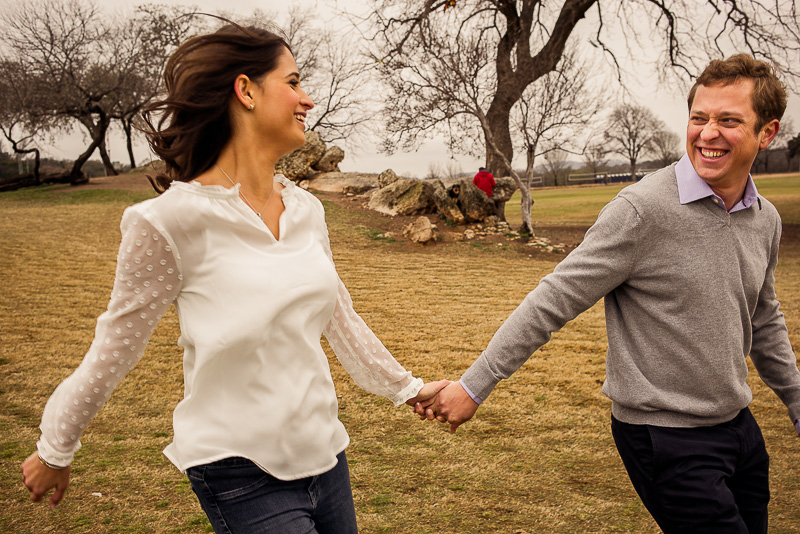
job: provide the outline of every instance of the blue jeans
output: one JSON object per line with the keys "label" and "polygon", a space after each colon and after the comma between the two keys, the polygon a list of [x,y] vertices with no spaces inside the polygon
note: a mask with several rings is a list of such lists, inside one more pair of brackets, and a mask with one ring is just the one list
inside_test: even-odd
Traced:
{"label": "blue jeans", "polygon": [[187,473],[193,490],[217,534],[264,534],[269,533],[292,534],[357,534],[356,518],[345,452],[341,452],[337,457],[338,463],[333,469],[320,475],[292,481],[280,480],[263,471],[251,461],[240,457],[230,458],[204,465],[188,468]]}

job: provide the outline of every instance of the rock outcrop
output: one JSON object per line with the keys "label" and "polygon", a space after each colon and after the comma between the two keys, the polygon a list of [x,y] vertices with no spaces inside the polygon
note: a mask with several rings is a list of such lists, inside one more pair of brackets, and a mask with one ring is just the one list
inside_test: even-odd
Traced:
{"label": "rock outcrop", "polygon": [[392,169],[387,169],[380,174],[378,178],[378,187],[383,188],[397,181],[399,178]]}
{"label": "rock outcrop", "polygon": [[427,216],[420,216],[404,228],[403,235],[408,238],[413,242],[424,245],[429,244],[435,244],[437,239],[436,225],[432,224]]}
{"label": "rock outcrop", "polygon": [[371,209],[389,215],[410,215],[432,213],[435,203],[431,185],[425,181],[412,179],[405,179],[401,178],[389,185],[380,189],[373,194],[367,205]]}
{"label": "rock outcrop", "polygon": [[327,147],[317,132],[313,131],[305,131],[306,143],[298,149],[281,157],[275,167],[275,172],[284,175],[291,180],[298,182],[311,178],[320,172],[326,172],[339,171],[338,164],[344,159],[344,151],[337,146]]}
{"label": "rock outcrop", "polygon": [[315,169],[321,172],[341,172],[338,166],[343,160],[345,155],[344,150],[337,146],[330,146],[325,152],[320,159],[314,166]]}
{"label": "rock outcrop", "polygon": [[466,221],[464,215],[453,198],[451,198],[441,180],[433,180],[429,182],[432,188],[433,197],[437,212],[447,220],[451,220],[457,224],[462,224]]}
{"label": "rock outcrop", "polygon": [[302,186],[308,189],[325,192],[347,193],[358,194],[374,189],[378,189],[378,175],[373,173],[354,173],[328,172],[314,175],[310,180],[301,183]]}

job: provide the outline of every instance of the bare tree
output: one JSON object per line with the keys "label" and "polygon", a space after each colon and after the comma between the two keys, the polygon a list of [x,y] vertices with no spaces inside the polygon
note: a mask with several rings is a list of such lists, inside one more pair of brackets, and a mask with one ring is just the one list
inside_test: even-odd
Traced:
{"label": "bare tree", "polygon": [[578,60],[577,51],[573,48],[565,54],[556,69],[540,78],[528,87],[512,110],[512,136],[516,138],[526,156],[526,172],[520,188],[521,196],[522,230],[533,236],[531,216],[532,205],[531,188],[534,177],[535,162],[538,157],[545,156],[555,150],[562,152],[567,149],[573,152],[580,152],[579,144],[580,130],[597,114],[601,107],[603,91],[590,86],[589,81],[593,73],[587,62]]}
{"label": "bare tree", "polygon": [[444,175],[445,175],[451,178],[456,178],[464,174],[463,169],[461,165],[458,161],[451,157],[444,166]]}
{"label": "bare tree", "polygon": [[603,137],[609,142],[611,151],[627,158],[630,165],[631,180],[636,182],[636,164],[639,159],[650,148],[654,134],[660,129],[660,122],[649,109],[631,104],[624,104],[614,109],[609,119],[608,125]]}
{"label": "bare tree", "polygon": [[546,185],[563,186],[567,185],[567,178],[569,174],[568,152],[557,148],[550,148],[546,153],[544,157],[545,161],[545,166],[547,170],[546,179]]}
{"label": "bare tree", "polygon": [[162,81],[163,71],[167,60],[175,49],[193,33],[199,31],[202,27],[199,18],[191,13],[191,8],[169,6],[154,4],[147,4],[137,7],[133,16],[121,22],[114,31],[113,52],[120,60],[124,60],[126,74],[122,79],[116,102],[111,111],[112,119],[119,121],[126,138],[126,146],[131,168],[137,167],[133,151],[133,135],[137,130],[141,110],[163,92]]}
{"label": "bare tree", "polygon": [[610,152],[607,143],[598,141],[590,140],[584,150],[583,156],[589,171],[596,177],[603,167],[604,168],[607,164],[607,157]]}
{"label": "bare tree", "polygon": [[665,167],[677,160],[681,157],[680,137],[675,133],[667,129],[665,124],[661,123],[660,128],[653,133],[651,140],[651,150],[660,166]]}
{"label": "bare tree", "polygon": [[[514,157],[510,124],[511,109],[529,85],[555,69],[579,23],[591,16],[591,22],[582,26],[594,33],[588,41],[615,64],[626,47],[609,44],[616,35],[635,38],[638,32],[647,33],[648,43],[658,42],[663,52],[659,66],[673,66],[677,72],[692,76],[710,58],[730,49],[743,49],[774,62],[779,68],[793,76],[798,75],[796,58],[800,49],[800,27],[793,2],[764,3],[746,0],[722,0],[710,2],[647,0],[563,0],[559,3],[530,0],[373,0],[372,38],[377,48],[372,57],[389,84],[387,147],[415,145],[434,132],[451,136],[451,147],[476,148],[466,141],[476,132],[483,134],[487,167],[495,174],[502,173]],[[454,61],[453,52],[466,54],[462,60]],[[640,49],[627,43],[629,51]]]}
{"label": "bare tree", "polygon": [[[32,0],[24,5],[20,3],[2,10],[2,18],[5,28],[0,38],[31,79],[48,80],[49,94],[39,103],[41,115],[45,115],[65,129],[70,128],[73,120],[84,126],[91,140],[90,145],[74,162],[70,174],[74,183],[86,180],[80,169],[95,150],[103,145],[112,116],[112,109],[124,75],[119,69],[122,65],[113,54],[113,48],[109,40],[110,28],[93,3],[75,0]],[[108,173],[116,173],[105,152],[100,153]]]}
{"label": "bare tree", "polygon": [[[10,144],[13,151],[18,157],[24,154],[34,154],[33,183],[38,186],[41,182],[39,170],[40,166],[40,152],[35,143],[40,133],[46,130],[45,119],[36,113],[36,102],[42,95],[38,93],[39,84],[25,77],[23,68],[18,62],[8,61],[0,61],[0,112],[0,132]],[[23,174],[21,168],[18,174]]]}

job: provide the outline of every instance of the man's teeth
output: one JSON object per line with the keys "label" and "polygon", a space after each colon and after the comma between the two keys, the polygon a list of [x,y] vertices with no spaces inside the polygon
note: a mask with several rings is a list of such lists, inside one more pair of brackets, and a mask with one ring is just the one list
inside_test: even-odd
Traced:
{"label": "man's teeth", "polygon": [[297,120],[303,123],[305,123],[305,118],[303,115],[299,114],[296,114],[294,115]]}
{"label": "man's teeth", "polygon": [[711,158],[718,158],[724,155],[726,153],[723,151],[718,151],[705,149],[701,149],[701,152],[703,156]]}

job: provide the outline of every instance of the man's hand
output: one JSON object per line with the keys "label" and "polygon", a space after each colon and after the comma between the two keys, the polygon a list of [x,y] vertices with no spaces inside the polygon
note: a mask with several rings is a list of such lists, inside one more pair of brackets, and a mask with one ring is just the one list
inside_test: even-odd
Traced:
{"label": "man's hand", "polygon": [[23,483],[31,494],[31,500],[38,502],[42,501],[45,494],[51,489],[55,489],[49,500],[50,509],[55,509],[63,497],[69,483],[70,467],[68,466],[63,469],[52,469],[43,464],[39,459],[38,452],[34,452],[23,462],[21,466],[23,477]]}
{"label": "man's hand", "polygon": [[407,404],[413,407],[420,405],[426,407],[433,403],[436,396],[440,391],[450,383],[450,381],[445,379],[439,381],[426,383],[418,393],[416,396],[406,401]]}
{"label": "man's hand", "polygon": [[439,422],[450,422],[450,431],[455,432],[460,425],[472,418],[479,406],[466,392],[459,382],[452,382],[440,391],[432,401],[426,405],[419,403],[415,406],[415,412],[423,419],[431,419],[436,418]]}

